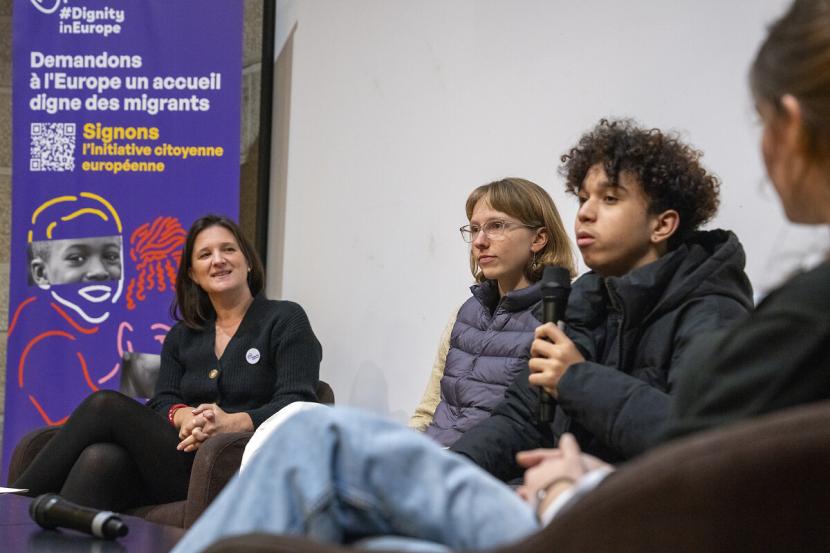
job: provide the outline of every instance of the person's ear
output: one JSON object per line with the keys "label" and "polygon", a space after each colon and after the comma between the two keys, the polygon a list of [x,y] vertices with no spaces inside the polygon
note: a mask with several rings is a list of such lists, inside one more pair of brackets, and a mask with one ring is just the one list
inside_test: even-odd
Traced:
{"label": "person's ear", "polygon": [[547,244],[549,239],[548,230],[544,227],[536,230],[536,233],[531,244],[531,252],[537,253],[543,250]]}
{"label": "person's ear", "polygon": [[43,259],[39,257],[32,258],[30,265],[30,270],[33,283],[39,286],[47,286],[51,284],[46,273],[46,264]]}
{"label": "person's ear", "polygon": [[797,191],[799,195],[811,193],[809,189],[817,181],[823,187],[825,182],[823,161],[820,156],[816,156],[815,146],[806,130],[806,125],[802,108],[798,99],[790,94],[785,94],[780,99],[777,111],[770,126],[772,144],[781,172],[785,174],[790,187]]}
{"label": "person's ear", "polygon": [[650,236],[651,244],[658,245],[666,244],[668,240],[678,229],[680,221],[680,217],[678,212],[674,210],[667,210],[652,217],[653,226]]}
{"label": "person's ear", "polygon": [[785,147],[789,153],[803,153],[803,149],[807,146],[804,133],[802,109],[799,102],[796,97],[790,94],[784,94],[780,100],[780,112],[776,125],[776,133],[779,144]]}

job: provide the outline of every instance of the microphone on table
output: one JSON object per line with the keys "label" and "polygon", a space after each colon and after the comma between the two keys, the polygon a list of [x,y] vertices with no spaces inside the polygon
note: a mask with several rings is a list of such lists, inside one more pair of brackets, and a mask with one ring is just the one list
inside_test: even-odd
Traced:
{"label": "microphone on table", "polygon": [[29,515],[41,528],[52,529],[59,527],[67,528],[90,534],[96,537],[106,539],[113,539],[127,535],[128,528],[118,515],[110,511],[104,511],[83,507],[62,498],[56,494],[44,494],[33,499],[29,507]]}
{"label": "microphone on table", "polygon": [[[568,270],[556,265],[546,265],[544,270],[542,278],[541,290],[543,309],[543,323],[550,322],[556,324],[564,317],[570,291],[570,274]],[[539,406],[538,419],[540,423],[550,423],[554,417],[554,399],[540,386],[539,391]]]}

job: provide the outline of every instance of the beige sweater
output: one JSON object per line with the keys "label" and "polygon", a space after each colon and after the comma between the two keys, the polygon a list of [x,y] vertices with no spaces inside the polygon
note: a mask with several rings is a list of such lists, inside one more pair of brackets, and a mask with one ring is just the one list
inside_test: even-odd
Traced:
{"label": "beige sweater", "polygon": [[422,432],[426,430],[433,418],[437,406],[440,401],[440,383],[444,373],[446,359],[450,345],[452,329],[456,321],[458,309],[456,309],[452,314],[442,334],[437,354],[433,366],[431,374],[422,398],[414,413],[408,422],[408,426]]}

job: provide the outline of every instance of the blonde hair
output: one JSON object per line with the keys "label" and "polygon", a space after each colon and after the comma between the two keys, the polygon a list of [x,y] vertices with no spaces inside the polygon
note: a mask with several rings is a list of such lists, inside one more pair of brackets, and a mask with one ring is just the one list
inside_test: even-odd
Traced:
{"label": "blonde hair", "polygon": [[[541,278],[544,265],[558,265],[567,269],[572,277],[576,275],[575,261],[569,240],[554,202],[545,190],[535,183],[521,178],[509,177],[476,187],[468,197],[466,203],[466,213],[468,221],[472,218],[473,210],[480,200],[485,200],[494,209],[515,218],[523,224],[547,230],[548,240],[546,244],[528,263],[524,271],[526,278],[533,283]],[[471,248],[470,255],[470,270],[478,283],[487,279],[478,266]]]}

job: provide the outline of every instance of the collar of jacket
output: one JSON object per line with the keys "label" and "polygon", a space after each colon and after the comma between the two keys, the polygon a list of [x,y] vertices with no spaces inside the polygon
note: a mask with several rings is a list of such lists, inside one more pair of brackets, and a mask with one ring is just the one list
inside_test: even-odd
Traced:
{"label": "collar of jacket", "polygon": [[748,308],[752,308],[752,288],[744,271],[745,255],[742,246],[734,233],[724,230],[696,231],[681,245],[654,262],[634,270],[620,277],[602,278],[592,271],[579,278],[574,284],[569,301],[567,318],[568,322],[593,328],[607,319],[608,308],[615,308],[623,313],[626,327],[643,325],[695,297],[718,294],[734,298]]}
{"label": "collar of jacket", "polygon": [[470,289],[474,297],[492,314],[499,308],[510,312],[521,311],[527,309],[541,300],[541,282],[536,282],[527,287],[509,292],[503,297],[499,296],[498,286],[496,280],[487,280],[480,283],[473,285]]}

